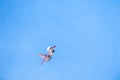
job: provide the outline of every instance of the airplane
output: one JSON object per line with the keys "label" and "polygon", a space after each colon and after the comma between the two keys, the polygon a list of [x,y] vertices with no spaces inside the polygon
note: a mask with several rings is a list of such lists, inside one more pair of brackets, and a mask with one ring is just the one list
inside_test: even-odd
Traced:
{"label": "airplane", "polygon": [[56,46],[48,46],[47,50],[48,54],[41,54],[41,53],[37,55],[43,58],[42,63],[41,61],[41,65],[45,62],[50,61],[50,60],[52,57],[55,51]]}

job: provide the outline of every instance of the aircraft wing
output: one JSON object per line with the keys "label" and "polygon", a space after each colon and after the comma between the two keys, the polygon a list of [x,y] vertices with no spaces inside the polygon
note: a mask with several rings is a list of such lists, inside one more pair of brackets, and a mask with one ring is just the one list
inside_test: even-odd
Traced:
{"label": "aircraft wing", "polygon": [[37,55],[43,58],[47,57],[46,56],[45,54],[39,54]]}

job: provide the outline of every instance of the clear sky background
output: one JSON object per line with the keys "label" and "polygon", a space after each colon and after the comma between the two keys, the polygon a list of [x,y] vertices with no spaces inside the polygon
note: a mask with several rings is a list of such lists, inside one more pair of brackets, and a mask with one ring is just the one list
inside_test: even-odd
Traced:
{"label": "clear sky background", "polygon": [[[120,80],[120,0],[0,0],[0,80]],[[36,55],[39,53],[47,53],[46,48],[50,45],[56,45],[57,47],[54,55],[50,62],[45,63],[43,66],[40,66],[41,58]]]}

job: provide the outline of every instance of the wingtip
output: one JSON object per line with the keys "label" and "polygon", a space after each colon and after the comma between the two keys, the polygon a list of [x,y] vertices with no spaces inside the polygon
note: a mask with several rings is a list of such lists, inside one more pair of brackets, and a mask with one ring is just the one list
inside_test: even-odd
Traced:
{"label": "wingtip", "polygon": [[55,44],[53,47],[54,48],[56,48]]}
{"label": "wingtip", "polygon": [[41,56],[40,52],[39,54],[38,52],[37,56]]}

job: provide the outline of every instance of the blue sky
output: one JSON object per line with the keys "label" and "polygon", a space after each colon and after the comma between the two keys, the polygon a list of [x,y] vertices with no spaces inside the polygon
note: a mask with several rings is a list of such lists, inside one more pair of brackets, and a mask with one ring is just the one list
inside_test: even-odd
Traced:
{"label": "blue sky", "polygon": [[[0,3],[0,80],[120,80],[120,0],[57,0],[48,0],[44,1],[40,0],[1,0]],[[47,53],[46,48],[50,45],[55,45],[57,46],[55,54],[52,60],[46,63],[41,67],[40,64],[41,58],[36,55],[39,53]]]}

